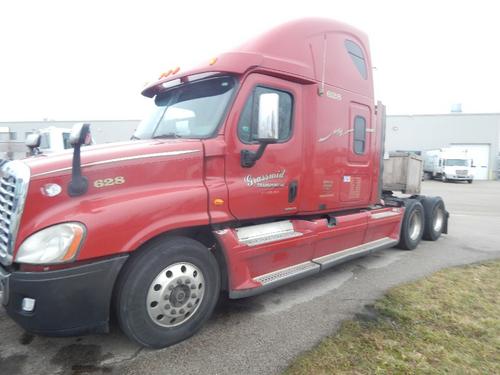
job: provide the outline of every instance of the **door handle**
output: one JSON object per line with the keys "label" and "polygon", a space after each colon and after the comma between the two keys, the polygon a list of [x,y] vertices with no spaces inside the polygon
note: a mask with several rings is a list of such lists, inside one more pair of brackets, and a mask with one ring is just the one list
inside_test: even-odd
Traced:
{"label": "door handle", "polygon": [[288,200],[289,203],[292,203],[295,199],[297,195],[298,189],[298,183],[295,179],[294,181],[291,181],[289,185]]}

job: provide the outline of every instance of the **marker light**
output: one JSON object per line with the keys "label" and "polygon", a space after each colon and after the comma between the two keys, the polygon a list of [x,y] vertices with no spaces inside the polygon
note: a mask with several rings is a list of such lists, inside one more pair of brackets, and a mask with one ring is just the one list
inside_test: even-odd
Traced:
{"label": "marker light", "polygon": [[168,77],[176,74],[180,71],[180,66],[179,68],[178,66],[174,68],[162,73],[159,78],[160,79]]}
{"label": "marker light", "polygon": [[214,199],[213,203],[215,204],[213,205],[220,206],[224,204],[224,200],[220,198],[215,198],[217,199]]}
{"label": "marker light", "polygon": [[49,197],[53,197],[58,195],[61,193],[62,189],[60,185],[52,183],[47,183],[49,184],[45,184],[41,189],[42,194]]}
{"label": "marker light", "polygon": [[16,258],[16,262],[28,264],[54,264],[70,262],[75,259],[85,236],[86,230],[83,224],[74,222],[55,225],[44,229],[32,235],[25,240],[19,248]]}
{"label": "marker light", "polygon": [[159,77],[159,79],[165,78],[172,74],[172,70],[171,69],[166,72],[163,72]]}
{"label": "marker light", "polygon": [[211,66],[215,64],[217,62],[217,58],[216,57],[212,58],[209,62],[209,66],[210,64]]}

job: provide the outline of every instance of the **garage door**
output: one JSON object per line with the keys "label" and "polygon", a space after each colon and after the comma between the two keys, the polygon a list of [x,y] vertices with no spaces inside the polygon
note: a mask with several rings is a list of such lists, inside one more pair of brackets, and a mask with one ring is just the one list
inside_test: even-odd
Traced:
{"label": "garage door", "polygon": [[489,177],[489,167],[490,145],[486,144],[454,144],[449,147],[459,150],[467,152],[468,158],[472,159],[472,172],[476,180],[487,180]]}

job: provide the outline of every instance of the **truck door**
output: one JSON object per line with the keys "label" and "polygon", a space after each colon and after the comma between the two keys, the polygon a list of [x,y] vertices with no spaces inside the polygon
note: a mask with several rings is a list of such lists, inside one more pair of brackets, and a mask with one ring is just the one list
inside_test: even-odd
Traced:
{"label": "truck door", "polygon": [[[236,99],[229,117],[225,135],[227,147],[227,153],[225,177],[229,195],[229,207],[232,214],[239,219],[249,219],[289,215],[297,212],[301,191],[304,187],[301,180],[302,164],[303,157],[302,153],[301,100],[301,86],[284,80],[259,74],[251,74],[245,80]],[[257,126],[259,106],[259,96],[266,93],[276,93],[279,98],[279,139],[276,143],[268,145],[260,159],[252,167],[246,168],[241,165],[241,151],[246,150],[256,152],[259,147],[259,143],[252,140],[257,131]]]}

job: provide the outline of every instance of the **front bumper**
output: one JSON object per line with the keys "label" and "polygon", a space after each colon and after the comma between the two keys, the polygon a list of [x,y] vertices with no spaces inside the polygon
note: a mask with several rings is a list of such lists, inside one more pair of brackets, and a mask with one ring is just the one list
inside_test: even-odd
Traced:
{"label": "front bumper", "polygon": [[[109,314],[113,289],[118,274],[128,256],[120,256],[67,269],[43,272],[20,272],[16,271],[9,274],[0,266],[0,292],[3,296],[2,302],[9,316],[27,331],[38,334],[57,336],[75,335],[94,332],[107,332],[109,328]],[[34,300],[34,311],[23,311],[23,300],[27,298]]]}
{"label": "front bumper", "polygon": [[448,176],[447,174],[447,178],[449,179],[458,180],[472,180],[473,178],[473,176],[461,175],[452,175]]}

